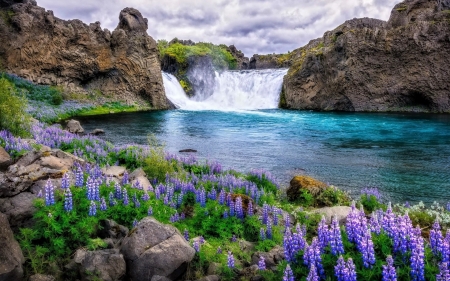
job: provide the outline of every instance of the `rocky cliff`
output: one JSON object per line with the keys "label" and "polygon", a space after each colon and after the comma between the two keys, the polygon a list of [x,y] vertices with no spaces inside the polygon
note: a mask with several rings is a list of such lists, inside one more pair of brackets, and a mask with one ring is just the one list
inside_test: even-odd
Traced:
{"label": "rocky cliff", "polygon": [[392,11],[388,22],[367,18],[350,20],[333,30],[325,33],[323,37],[312,41],[291,53],[292,65],[284,79],[280,103],[281,107],[297,109],[360,111],[409,111],[432,112],[450,112],[450,0],[407,0],[396,5]]}
{"label": "rocky cliff", "polygon": [[37,83],[62,86],[69,91],[78,93],[99,92],[120,101],[143,103],[149,102],[153,108],[164,109],[170,107],[170,103],[165,96],[156,43],[147,33],[147,20],[136,9],[126,8],[120,12],[118,27],[111,33],[108,29],[102,29],[99,22],[87,25],[78,20],[65,21],[54,16],[52,11],[39,7],[34,0],[0,0],[0,67],[8,72],[13,73]]}

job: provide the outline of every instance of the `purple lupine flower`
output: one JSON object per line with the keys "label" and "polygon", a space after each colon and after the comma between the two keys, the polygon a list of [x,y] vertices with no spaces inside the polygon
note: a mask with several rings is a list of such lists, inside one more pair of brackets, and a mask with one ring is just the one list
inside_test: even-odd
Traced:
{"label": "purple lupine flower", "polygon": [[436,220],[433,224],[432,228],[430,231],[430,245],[433,252],[433,254],[437,256],[440,251],[441,245],[443,242],[443,236],[442,234],[440,225],[437,219]]}
{"label": "purple lupine flower", "polygon": [[77,171],[76,169],[75,180],[75,186],[78,187],[83,187],[84,183],[84,175],[81,166],[78,166]]}
{"label": "purple lupine flower", "polygon": [[97,207],[96,203],[92,200],[90,201],[89,216],[95,216],[97,211]]}
{"label": "purple lupine flower", "polygon": [[147,201],[151,198],[150,197],[147,191],[145,191],[141,198],[143,201]]}
{"label": "purple lupine flower", "polygon": [[225,193],[223,189],[222,189],[219,194],[219,204],[223,205],[225,202]]}
{"label": "purple lupine flower", "polygon": [[200,250],[200,246],[198,240],[195,240],[193,243],[193,247],[196,253],[197,251],[197,254]]}
{"label": "purple lupine flower", "polygon": [[135,228],[137,226],[138,222],[136,218],[133,220],[132,227],[133,228]]}
{"label": "purple lupine flower", "polygon": [[116,199],[121,200],[122,198],[122,190],[120,185],[116,182],[115,185],[115,191],[114,195]]}
{"label": "purple lupine flower", "polygon": [[224,219],[228,218],[228,210],[225,210],[223,213],[223,217]]}
{"label": "purple lupine flower", "polygon": [[200,203],[201,207],[206,207],[206,196],[205,189],[202,187],[200,191],[200,196],[199,194],[200,199]]}
{"label": "purple lupine flower", "polygon": [[242,203],[242,199],[241,197],[237,197],[236,200],[235,209],[236,213],[236,217],[240,219],[243,219],[244,217],[244,215]]}
{"label": "purple lupine flower", "polygon": [[393,261],[392,256],[388,255],[386,259],[387,264],[382,266],[383,267],[382,274],[382,281],[397,281],[397,277],[396,270],[393,264]]}
{"label": "purple lupine flower", "polygon": [[136,189],[143,190],[143,187],[139,181],[140,180],[136,180],[133,184],[132,187]]}
{"label": "purple lupine flower", "polygon": [[358,245],[359,245],[359,250],[362,254],[362,256],[364,267],[368,268],[375,264],[375,252],[370,230],[366,230],[366,234],[364,237],[360,238]]}
{"label": "purple lupine flower", "polygon": [[237,240],[236,236],[233,234],[231,240],[232,242],[236,242]]}
{"label": "purple lupine flower", "polygon": [[385,213],[381,222],[383,230],[385,231],[390,238],[393,238],[395,234],[396,230],[395,214],[393,213],[391,204],[389,201],[388,207]]}
{"label": "purple lupine flower", "polygon": [[217,248],[217,254],[222,254],[222,250],[220,246]]}
{"label": "purple lupine flower", "polygon": [[279,215],[279,209],[278,209],[274,207],[273,210],[273,214],[272,218],[273,222],[273,225],[277,226],[278,225]]}
{"label": "purple lupine flower", "polygon": [[184,237],[186,241],[189,241],[189,233],[187,229],[185,229],[184,232]]}
{"label": "purple lupine flower", "polygon": [[49,178],[44,188],[45,190],[45,200],[46,206],[54,205],[55,204],[54,191],[54,187],[50,179]]}
{"label": "purple lupine flower", "polygon": [[38,198],[42,198],[43,197],[42,190],[40,190],[37,196]]}
{"label": "purple lupine flower", "polygon": [[378,235],[380,234],[381,230],[381,225],[379,220],[378,213],[377,212],[373,212],[371,217],[369,221],[369,227],[372,232]]}
{"label": "purple lupine flower", "polygon": [[267,227],[266,234],[267,239],[272,239],[273,235],[272,237],[272,224],[270,218],[267,223]]}
{"label": "purple lupine flower", "polygon": [[231,200],[229,205],[229,209],[230,217],[233,217],[235,214],[235,205],[233,200]]}
{"label": "purple lupine flower", "polygon": [[149,206],[148,211],[148,216],[152,216],[153,214],[153,210],[151,206]]}
{"label": "purple lupine flower", "polygon": [[100,199],[100,184],[101,180],[99,179],[95,180],[94,181],[94,200],[99,201]]}
{"label": "purple lupine flower", "polygon": [[263,207],[262,222],[263,224],[267,225],[269,212],[269,205],[265,203],[264,203]]}
{"label": "purple lupine flower", "polygon": [[446,205],[446,210],[450,212],[450,203],[449,201]]}
{"label": "purple lupine flower", "polygon": [[355,242],[356,240],[356,236],[357,230],[359,223],[359,212],[355,207],[355,202],[353,201],[351,206],[351,210],[347,217],[346,224],[346,231],[348,238],[349,242]]}
{"label": "purple lupine flower", "polygon": [[440,270],[439,274],[436,275],[436,281],[449,281],[450,279],[450,272],[448,268],[448,264],[444,262],[439,264],[439,270]]}
{"label": "purple lupine flower", "polygon": [[400,216],[396,217],[395,222],[396,220],[396,230],[393,234],[393,238],[394,250],[395,253],[401,253],[405,254],[408,250],[409,246],[409,241],[408,236],[409,238],[411,231],[412,233],[412,224],[410,219],[408,215],[407,214],[404,216]]}
{"label": "purple lupine flower", "polygon": [[338,259],[336,266],[334,268],[335,275],[337,279],[337,281],[346,281],[347,275],[348,277],[348,272],[347,265],[344,259],[341,254],[341,256]]}
{"label": "purple lupine flower", "polygon": [[227,262],[228,269],[229,268],[234,268],[235,266],[234,257],[231,251],[228,251]]}
{"label": "purple lupine flower", "polygon": [[309,273],[306,279],[308,281],[319,281],[319,277],[317,273],[317,270],[314,264],[312,265],[311,265]]}
{"label": "purple lupine flower", "polygon": [[260,239],[263,241],[266,239],[265,232],[264,228],[261,228],[260,231]]}
{"label": "purple lupine flower", "polygon": [[129,184],[129,176],[127,172],[128,171],[125,171],[122,178],[122,185]]}
{"label": "purple lupine flower", "polygon": [[283,246],[286,260],[288,261],[286,262],[294,262],[295,260],[295,253],[293,240],[291,234],[289,227],[285,232],[284,234],[283,241]]}
{"label": "purple lupine flower", "polygon": [[320,276],[324,276],[324,270],[322,264],[321,253],[319,243],[317,239],[317,237],[314,237],[311,244],[305,248],[304,260],[304,264],[309,266],[309,267],[314,264],[316,267]]}
{"label": "purple lupine flower", "polygon": [[200,235],[199,240],[200,245],[204,244],[205,242],[205,240],[203,236],[201,236]]}
{"label": "purple lupine flower", "polygon": [[327,247],[327,246],[329,242],[329,232],[328,227],[326,223],[326,220],[324,216],[322,216],[322,218],[320,222],[319,223],[317,233],[318,231],[318,239],[321,252],[323,252],[324,248]]}
{"label": "purple lupine flower", "polygon": [[343,246],[341,233],[336,214],[332,217],[332,221],[331,226],[329,232],[329,240],[331,248],[331,251],[333,255],[340,255],[344,253],[344,246]]}
{"label": "purple lupine flower", "polygon": [[247,216],[253,216],[254,212],[253,214],[253,206],[251,200],[250,201],[248,204],[247,212]]}
{"label": "purple lupine flower", "polygon": [[127,189],[125,188],[123,188],[123,193],[122,191],[123,199],[123,205],[127,206],[129,203],[129,198],[127,193]]}
{"label": "purple lupine flower", "polygon": [[294,276],[289,264],[288,263],[285,269],[283,277],[283,281],[295,281]]}
{"label": "purple lupine flower", "polygon": [[357,281],[357,277],[355,265],[354,264],[352,258],[348,258],[346,265],[347,267],[348,272],[346,281]]}
{"label": "purple lupine flower", "polygon": [[67,171],[63,176],[61,182],[61,187],[62,189],[66,189],[69,188],[70,182],[70,181]]}
{"label": "purple lupine flower", "polygon": [[289,227],[291,226],[290,222],[290,218],[289,214],[286,214],[284,217],[285,224],[285,228]]}
{"label": "purple lupine flower", "polygon": [[260,259],[258,263],[258,269],[261,270],[266,270],[266,266],[264,257],[262,256],[260,256]]}
{"label": "purple lupine flower", "polygon": [[410,258],[411,266],[410,264],[411,270],[411,277],[412,281],[421,281],[425,280],[424,275],[424,243],[419,226],[412,231],[410,239],[411,247],[411,254]]}
{"label": "purple lupine flower", "polygon": [[100,210],[102,211],[106,211],[107,209],[106,201],[104,197],[102,197],[101,200]]}
{"label": "purple lupine flower", "polygon": [[65,197],[64,203],[64,207],[65,211],[69,212],[73,210],[73,207],[72,194],[69,188],[67,188],[64,193]]}

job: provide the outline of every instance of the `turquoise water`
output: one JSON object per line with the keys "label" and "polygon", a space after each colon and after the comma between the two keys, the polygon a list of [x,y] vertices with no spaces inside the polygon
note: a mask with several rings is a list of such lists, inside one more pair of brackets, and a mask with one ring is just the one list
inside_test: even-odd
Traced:
{"label": "turquoise water", "polygon": [[415,202],[421,200],[427,203],[435,201],[444,202],[450,201],[450,115],[395,114],[373,113],[329,113],[277,110],[246,111],[244,112],[192,111],[178,110],[119,114],[79,118],[85,129],[103,128],[106,132],[105,138],[117,144],[132,143],[146,144],[148,134],[155,134],[159,140],[165,142],[167,150],[173,152],[188,148],[197,149],[197,157],[218,160],[224,167],[247,171],[253,168],[264,169],[276,176],[282,184],[287,185],[292,176],[299,174],[306,174],[349,191],[353,195],[358,195],[361,188],[368,187],[378,187],[388,199],[397,202]]}

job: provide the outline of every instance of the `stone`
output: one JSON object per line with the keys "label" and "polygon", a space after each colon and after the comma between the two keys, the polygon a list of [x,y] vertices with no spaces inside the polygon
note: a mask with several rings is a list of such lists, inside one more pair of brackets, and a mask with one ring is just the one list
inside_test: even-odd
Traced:
{"label": "stone", "polygon": [[332,207],[326,207],[314,210],[311,212],[320,214],[324,216],[328,224],[332,223],[331,222],[332,216],[336,215],[339,223],[342,225],[346,223],[346,219],[351,210],[351,207],[345,206],[334,206]]}
{"label": "stone", "polygon": [[108,167],[102,168],[102,173],[106,176],[112,176],[117,178],[122,177],[126,170],[126,168],[121,166],[112,166]]}
{"label": "stone", "polygon": [[273,248],[268,252],[259,252],[259,251],[254,253],[251,258],[251,264],[254,265],[258,265],[261,256],[264,258],[266,265],[267,268],[272,268],[285,259],[284,250],[281,246],[276,246]]}
{"label": "stone", "polygon": [[36,274],[34,275],[33,275],[29,277],[29,281],[55,281],[56,279],[56,278],[50,275]]}
{"label": "stone", "polygon": [[98,236],[101,238],[111,238],[115,240],[117,240],[126,237],[129,232],[128,228],[124,226],[119,224],[112,220],[106,219],[107,220],[102,220],[99,222],[100,228],[98,232]]}
{"label": "stone", "polygon": [[149,181],[147,177],[145,176],[140,176],[131,181],[132,186],[134,183],[139,182],[140,186],[142,186],[144,190],[148,190],[152,188],[152,186]]}
{"label": "stone", "polygon": [[12,164],[12,160],[10,156],[1,145],[0,147],[0,171],[4,171],[6,170],[8,166]]}
{"label": "stone", "polygon": [[68,121],[66,126],[66,130],[70,132],[71,133],[77,134],[81,134],[84,133],[84,130],[81,125],[79,121],[71,119],[71,120]]}
{"label": "stone", "polygon": [[163,276],[173,280],[175,280],[179,277],[186,271],[188,263],[192,260],[195,255],[195,251],[186,241],[177,229],[172,226],[162,224],[151,217],[147,217],[140,221],[130,234],[123,239],[121,249],[127,263],[127,270],[129,278],[133,280],[150,280],[155,275]]}
{"label": "stone", "polygon": [[90,251],[86,252],[80,266],[80,273],[82,277],[82,280],[90,281],[92,280],[115,281],[120,280],[126,273],[126,264],[122,254],[120,254],[118,249],[108,249],[104,250]]}
{"label": "stone", "polygon": [[73,162],[77,162],[81,164],[82,164],[86,161],[85,160],[74,155],[63,151],[59,149],[55,149],[51,150],[51,155],[61,159],[69,159]]}
{"label": "stone", "polygon": [[220,263],[212,262],[211,262],[208,267],[207,272],[208,275],[215,275],[220,273],[220,269],[221,265]]}
{"label": "stone", "polygon": [[97,136],[100,135],[104,135],[105,133],[106,132],[102,129],[95,129],[93,130],[88,134]]}
{"label": "stone", "polygon": [[129,175],[129,180],[133,180],[139,177],[145,177],[146,175],[146,174],[142,168],[138,168],[136,169],[130,174]]}
{"label": "stone", "polygon": [[37,151],[33,150],[28,152],[18,160],[15,164],[17,166],[28,166],[36,161],[40,156],[41,158],[41,153]]}
{"label": "stone", "polygon": [[181,153],[194,153],[198,151],[194,149],[193,149],[183,149],[178,151]]}
{"label": "stone", "polygon": [[299,199],[300,195],[302,194],[302,190],[306,190],[310,192],[312,195],[316,195],[323,191],[327,186],[326,184],[311,177],[307,176],[296,176],[290,181],[290,185],[286,192],[287,192],[287,196],[289,201],[294,202]]}
{"label": "stone", "polygon": [[51,155],[46,157],[42,157],[41,160],[40,165],[44,167],[47,167],[52,169],[61,170],[69,170],[69,169],[73,164],[73,160],[69,158],[58,158],[54,156]]}
{"label": "stone", "polygon": [[33,222],[33,214],[35,213],[36,209],[33,202],[37,197],[36,195],[29,192],[23,192],[13,197],[0,198],[0,212],[7,216],[10,225],[13,229],[17,229],[21,227],[27,227],[32,226]]}
{"label": "stone", "polygon": [[157,275],[154,275],[151,279],[151,281],[172,281],[172,280],[166,277]]}
{"label": "stone", "polygon": [[198,281],[219,281],[220,279],[218,275],[209,275],[202,278],[196,280]]}
{"label": "stone", "polygon": [[21,280],[23,277],[23,270],[22,266],[25,261],[24,257],[18,242],[15,239],[7,218],[5,214],[0,213],[0,276],[0,281],[8,281]]}
{"label": "stone", "polygon": [[34,0],[1,0],[0,3],[13,12],[11,17],[10,24],[0,24],[0,60],[8,73],[12,73],[36,83],[60,86],[68,91],[94,96],[99,104],[109,101],[105,96],[110,96],[112,100],[148,107],[148,103],[154,109],[171,109],[171,104],[165,95],[160,65],[158,48],[155,40],[147,34],[148,22],[137,9],[125,8],[120,13],[118,26],[112,33],[106,29],[102,29],[99,22],[88,25],[76,19],[72,20],[62,20],[43,8],[36,5]]}
{"label": "stone", "polygon": [[280,99],[280,107],[294,109],[328,111],[384,111],[429,112],[446,113],[450,112],[450,98],[448,94],[450,87],[450,49],[450,30],[448,8],[448,0],[406,0],[395,5],[388,21],[366,18],[348,20],[333,30],[325,32],[323,37],[310,41],[307,45],[292,51],[289,55],[293,63],[284,79]]}

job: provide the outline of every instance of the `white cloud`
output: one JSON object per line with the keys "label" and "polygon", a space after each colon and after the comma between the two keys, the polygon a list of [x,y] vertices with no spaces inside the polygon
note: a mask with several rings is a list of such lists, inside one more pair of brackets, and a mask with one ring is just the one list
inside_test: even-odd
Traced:
{"label": "white cloud", "polygon": [[38,0],[38,4],[46,9],[54,11],[55,16],[65,19],[72,19],[77,18],[87,23],[101,21],[102,27],[112,30],[117,26],[120,11],[126,7],[132,7],[138,9],[149,21],[148,33],[156,40],[161,39],[171,40],[175,38],[229,45],[233,44],[248,56],[255,54],[284,53],[305,45],[311,40],[322,36],[325,31],[333,29],[348,19],[364,17],[369,17],[387,20],[394,5],[400,1],[384,0],[338,0],[334,1],[324,0],[211,0],[167,0],[164,4],[160,1],[129,0],[125,2],[118,0],[101,0],[80,2],[75,0],[56,1],[48,0]]}

